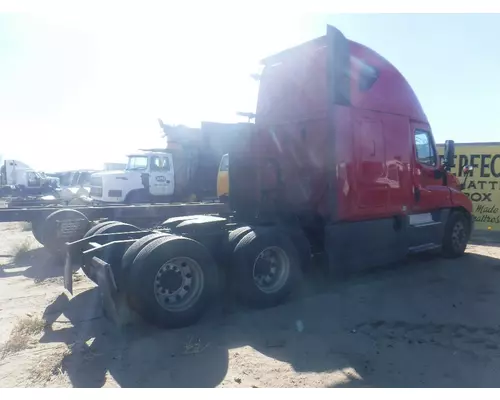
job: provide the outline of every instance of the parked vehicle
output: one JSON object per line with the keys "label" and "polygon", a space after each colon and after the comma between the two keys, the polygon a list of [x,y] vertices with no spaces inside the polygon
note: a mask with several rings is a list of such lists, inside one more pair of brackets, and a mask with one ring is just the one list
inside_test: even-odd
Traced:
{"label": "parked vehicle", "polygon": [[22,161],[11,159],[6,159],[0,167],[0,197],[19,196],[17,197],[53,194],[58,185],[58,181],[47,176],[42,172],[36,171]]}
{"label": "parked vehicle", "polygon": [[138,204],[143,203],[176,202],[214,200],[218,197],[216,183],[221,157],[233,147],[240,124],[225,124],[210,122],[201,122],[201,128],[191,128],[183,126],[174,126],[166,125],[160,119],[160,125],[164,132],[167,140],[167,146],[163,149],[144,149],[128,156],[128,162],[125,170],[104,171],[93,174],[91,182],[90,196],[95,202],[107,204],[112,203]]}
{"label": "parked vehicle", "polygon": [[[445,257],[460,257],[465,251],[473,225],[471,201],[461,192],[459,180],[449,173],[454,157],[454,142],[447,140],[444,161],[440,163],[430,125],[411,87],[397,69],[373,50],[347,39],[334,27],[328,26],[326,35],[265,59],[261,76],[255,123],[226,125],[235,137],[234,146],[228,151],[230,215],[195,215],[167,219],[152,231],[117,222],[106,222],[88,230],[84,238],[69,244],[65,272],[65,288],[72,292],[72,270],[80,268],[99,285],[107,315],[121,322],[130,308],[152,324],[168,328],[190,325],[202,316],[218,291],[232,289],[240,301],[257,308],[273,306],[283,302],[300,284],[302,271],[310,267],[311,253],[324,253],[332,276],[399,260],[411,253],[440,249]],[[228,287],[223,283],[221,271],[227,276]],[[88,222],[83,221],[82,227],[88,228]]]}
{"label": "parked vehicle", "polygon": [[229,155],[225,154],[222,158],[220,163],[219,170],[217,178],[217,194],[218,198],[222,201],[227,201],[229,194]]}
{"label": "parked vehicle", "polygon": [[159,151],[141,151],[136,153],[128,155],[128,162],[125,170],[114,170],[98,172],[93,174],[91,179],[90,196],[94,201],[105,203],[123,203],[130,204],[147,203],[152,201],[163,202],[171,201],[174,193],[175,179],[171,154]]}

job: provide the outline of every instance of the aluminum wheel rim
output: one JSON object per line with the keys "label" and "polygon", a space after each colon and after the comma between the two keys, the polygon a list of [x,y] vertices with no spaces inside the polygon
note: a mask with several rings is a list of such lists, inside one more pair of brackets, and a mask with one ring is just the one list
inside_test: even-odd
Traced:
{"label": "aluminum wheel rim", "polygon": [[156,300],[163,309],[173,312],[180,312],[190,308],[194,305],[201,295],[204,284],[204,276],[200,264],[191,258],[187,257],[177,257],[169,260],[160,267],[155,277],[153,285]]}
{"label": "aluminum wheel rim", "polygon": [[254,261],[253,270],[253,279],[255,284],[259,290],[267,294],[271,294],[277,292],[284,286],[288,279],[290,274],[290,260],[286,252],[282,248],[275,246],[270,246],[261,251]]}
{"label": "aluminum wheel rim", "polygon": [[461,250],[464,246],[464,244],[466,240],[466,230],[463,222],[461,221],[457,221],[453,228],[452,235],[452,244],[455,250]]}

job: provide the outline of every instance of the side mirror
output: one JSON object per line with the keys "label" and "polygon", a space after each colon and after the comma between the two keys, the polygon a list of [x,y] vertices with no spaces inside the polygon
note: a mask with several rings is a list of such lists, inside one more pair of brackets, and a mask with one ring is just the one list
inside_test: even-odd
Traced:
{"label": "side mirror", "polygon": [[466,165],[468,166],[464,166],[463,171],[464,175],[466,176],[474,169],[472,165]]}
{"label": "side mirror", "polygon": [[448,171],[456,165],[454,165],[455,149],[455,144],[453,140],[447,140],[445,141],[444,152],[444,161],[443,163],[446,170]]}
{"label": "side mirror", "polygon": [[464,182],[459,186],[461,186],[461,190],[463,190],[467,187],[466,186],[467,179],[471,171],[474,169],[472,165],[467,165],[469,166],[464,166],[463,170],[464,176]]}

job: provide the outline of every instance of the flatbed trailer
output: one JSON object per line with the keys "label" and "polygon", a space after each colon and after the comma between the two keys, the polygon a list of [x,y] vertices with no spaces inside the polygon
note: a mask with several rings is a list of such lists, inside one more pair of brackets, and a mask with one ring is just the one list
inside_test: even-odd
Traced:
{"label": "flatbed trailer", "polygon": [[143,228],[152,227],[170,218],[195,214],[224,214],[228,212],[227,204],[219,202],[199,202],[197,203],[161,203],[155,204],[88,206],[74,206],[70,208],[63,206],[41,206],[0,208],[0,222],[30,222],[32,226],[32,231],[35,238],[55,255],[61,255],[65,253],[65,242],[81,239],[96,221],[110,220],[137,225]]}
{"label": "flatbed trailer", "polygon": [[17,197],[6,199],[4,199],[2,208],[15,208],[42,207],[59,207],[67,204],[58,197],[52,196],[27,196],[25,197]]}

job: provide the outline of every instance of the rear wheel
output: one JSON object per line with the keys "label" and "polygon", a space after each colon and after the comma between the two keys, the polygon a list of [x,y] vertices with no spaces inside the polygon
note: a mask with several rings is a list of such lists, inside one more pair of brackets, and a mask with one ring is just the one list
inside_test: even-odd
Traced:
{"label": "rear wheel", "polygon": [[[139,228],[133,225],[121,222],[109,221],[97,225],[88,231],[85,237],[89,237],[94,235],[131,232],[140,230]],[[100,255],[104,261],[110,264],[116,281],[120,281],[121,271],[121,260],[123,255],[124,249],[122,246],[113,246],[115,247],[105,249]],[[97,276],[94,275],[89,267],[86,264],[82,265],[82,269],[85,275],[95,283],[97,283]],[[94,241],[102,245],[110,242],[114,240],[113,234],[105,237],[96,238]]]}
{"label": "rear wheel", "polygon": [[88,230],[90,226],[90,222],[86,216],[77,210],[66,209],[56,211],[48,216],[42,226],[38,234],[40,234],[40,240],[51,254],[57,257],[63,257],[66,249],[65,242],[72,242],[81,239]]}
{"label": "rear wheel", "polygon": [[294,246],[297,251],[299,257],[301,269],[305,271],[309,266],[311,261],[312,254],[311,247],[309,241],[302,231],[299,229],[292,229],[287,231],[290,239]]}
{"label": "rear wheel", "polygon": [[31,222],[32,229],[32,233],[34,237],[40,244],[44,245],[43,240],[43,229],[44,229],[43,225],[45,221],[41,220],[43,221],[36,220]]}
{"label": "rear wheel", "polygon": [[143,247],[133,262],[127,277],[127,283],[129,303],[145,320],[160,327],[169,328],[178,328],[193,324],[203,315],[218,288],[218,272],[216,264],[207,249],[200,243],[187,238],[174,235],[156,240]]}
{"label": "rear wheel", "polygon": [[147,235],[135,241],[125,252],[122,259],[121,266],[121,273],[122,281],[120,286],[127,292],[128,288],[123,286],[126,285],[128,281],[125,277],[127,277],[134,261],[138,255],[141,250],[150,243],[159,239],[170,236],[170,234],[158,232]]}
{"label": "rear wheel", "polygon": [[291,294],[298,284],[301,275],[299,255],[289,237],[282,230],[275,228],[258,228],[246,234],[235,247],[232,258],[231,275],[237,297],[243,302],[251,306],[259,308],[274,306],[280,304]]}
{"label": "rear wheel", "polygon": [[[92,236],[99,230],[105,226],[115,223],[114,221],[105,221],[97,224],[88,230],[86,234],[82,237],[85,238]],[[97,283],[97,279],[92,274],[89,268],[89,267],[84,264],[82,264],[82,270],[87,277],[95,283]]]}
{"label": "rear wheel", "polygon": [[90,237],[90,236],[94,235],[96,231],[107,225],[109,225],[115,223],[114,221],[105,221],[97,224],[91,228],[87,232],[84,236],[84,238]]}
{"label": "rear wheel", "polygon": [[229,255],[231,255],[239,242],[244,236],[252,230],[253,229],[249,226],[244,226],[236,229],[230,232],[228,236],[227,249]]}
{"label": "rear wheel", "polygon": [[452,212],[446,224],[443,240],[442,252],[444,257],[449,258],[456,258],[463,255],[467,246],[470,234],[470,225],[468,220],[462,212],[455,211],[457,212]]}
{"label": "rear wheel", "polygon": [[160,225],[163,228],[169,228],[173,229],[175,228],[181,223],[185,221],[199,218],[198,214],[193,216],[189,216],[173,217],[166,220]]}

